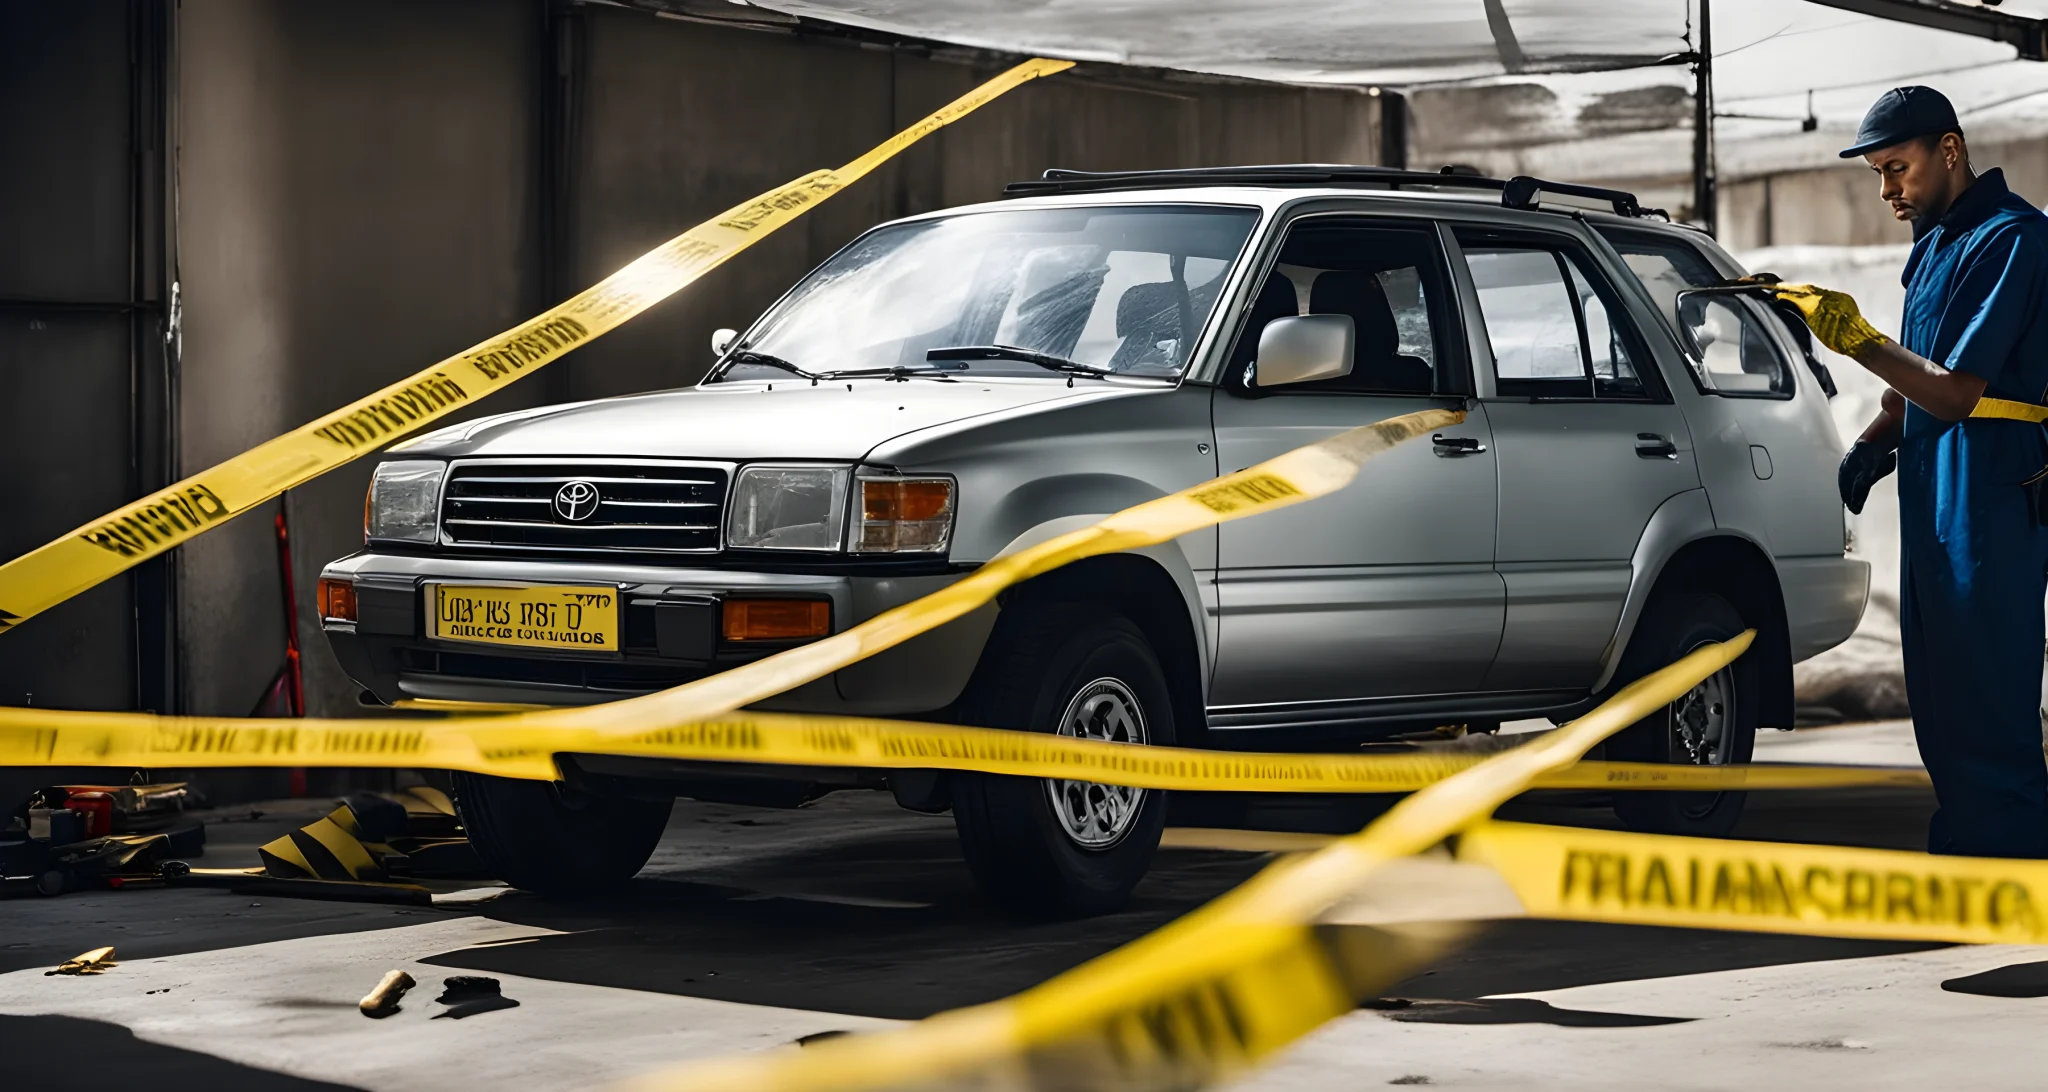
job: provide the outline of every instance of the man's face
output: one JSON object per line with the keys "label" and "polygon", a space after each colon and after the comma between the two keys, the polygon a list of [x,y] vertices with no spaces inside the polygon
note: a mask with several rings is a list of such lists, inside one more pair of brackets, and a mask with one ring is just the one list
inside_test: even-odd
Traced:
{"label": "man's face", "polygon": [[1950,199],[1951,172],[1944,144],[1935,140],[1916,138],[1889,147],[1866,153],[1864,159],[1880,178],[1880,196],[1891,206],[1897,221],[1908,221],[1944,211]]}

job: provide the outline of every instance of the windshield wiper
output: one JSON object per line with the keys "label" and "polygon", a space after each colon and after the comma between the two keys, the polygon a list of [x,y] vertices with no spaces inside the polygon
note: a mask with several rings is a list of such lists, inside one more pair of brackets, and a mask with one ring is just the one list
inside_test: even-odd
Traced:
{"label": "windshield wiper", "polygon": [[952,381],[951,377],[941,373],[949,371],[963,370],[968,366],[964,363],[956,363],[950,367],[944,366],[913,367],[905,365],[840,370],[821,373],[820,378],[833,380],[847,378],[863,378],[878,377],[896,381],[905,381],[913,375]]}
{"label": "windshield wiper", "polygon": [[738,349],[731,352],[727,359],[733,363],[760,365],[778,369],[815,382],[821,377],[781,357],[748,349]]}
{"label": "windshield wiper", "polygon": [[934,348],[925,353],[928,361],[951,360],[961,361],[976,360],[1008,360],[1029,363],[1052,371],[1101,377],[1117,374],[1108,370],[1059,356],[1018,347],[994,344]]}

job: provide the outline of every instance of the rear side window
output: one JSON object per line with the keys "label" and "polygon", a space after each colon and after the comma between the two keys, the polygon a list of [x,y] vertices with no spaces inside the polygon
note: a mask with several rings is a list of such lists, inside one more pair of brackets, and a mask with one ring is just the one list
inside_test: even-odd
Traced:
{"label": "rear side window", "polygon": [[1493,351],[1496,389],[1502,396],[1641,400],[1653,397],[1643,380],[1637,339],[1616,316],[1619,308],[1608,287],[1587,272],[1578,257],[1564,248],[1495,240],[1459,233]]}
{"label": "rear side window", "polygon": [[1644,285],[1656,303],[1660,314],[1675,315],[1677,295],[1687,289],[1713,284],[1721,280],[1721,274],[1711,266],[1699,252],[1683,244],[1643,238],[1638,236],[1610,234],[1608,238],[1620,253],[1625,263]]}
{"label": "rear side window", "polygon": [[[1637,232],[1611,231],[1604,234],[1648,290],[1662,312],[1675,320],[1690,368],[1701,391],[1731,397],[1787,399],[1795,395],[1797,387],[1793,365],[1772,335],[1772,327],[1791,332],[1781,319],[1755,301],[1732,296],[1681,296],[1686,290],[1720,283],[1724,276],[1695,248],[1681,241]],[[1816,360],[1808,361],[1818,376],[1825,377],[1825,368]]]}

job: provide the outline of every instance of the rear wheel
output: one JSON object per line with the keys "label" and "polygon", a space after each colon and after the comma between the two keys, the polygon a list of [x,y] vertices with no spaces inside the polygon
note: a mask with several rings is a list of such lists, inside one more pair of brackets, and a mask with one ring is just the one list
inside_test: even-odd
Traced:
{"label": "rear wheel", "polygon": [[[1758,723],[1760,677],[1754,649],[1698,684],[1677,700],[1610,739],[1605,754],[1614,760],[1719,766],[1750,762]],[[1741,615],[1726,599],[1708,592],[1666,596],[1651,605],[1629,646],[1619,678],[1623,683],[1644,676],[1707,644],[1733,639],[1747,627]],[[1739,821],[1747,795],[1740,792],[1657,792],[1625,791],[1615,793],[1614,811],[1629,828],[1646,832],[1714,837],[1727,836]]]}
{"label": "rear wheel", "polygon": [[[1022,778],[963,773],[954,775],[954,817],[964,856],[980,887],[1003,905],[1033,914],[1068,917],[1105,913],[1120,907],[1148,868],[1164,825],[1165,800],[1163,792],[1067,780]],[[971,724],[1131,744],[1171,744],[1175,732],[1165,676],[1142,631],[1125,617],[1095,608],[1062,604],[1016,608],[1027,613],[999,631],[961,710]]]}
{"label": "rear wheel", "polygon": [[672,806],[666,802],[595,795],[558,783],[500,778],[460,772],[452,774],[455,802],[467,836],[488,873],[512,886],[556,897],[595,894],[615,889],[633,877],[649,859],[664,830]]}

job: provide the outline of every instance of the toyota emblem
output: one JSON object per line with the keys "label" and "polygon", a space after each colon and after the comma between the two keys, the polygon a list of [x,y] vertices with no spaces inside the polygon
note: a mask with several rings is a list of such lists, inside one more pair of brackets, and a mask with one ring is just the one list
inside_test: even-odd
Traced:
{"label": "toyota emblem", "polygon": [[557,519],[563,522],[582,522],[594,515],[602,498],[598,490],[590,481],[573,480],[563,484],[554,494],[552,508]]}

